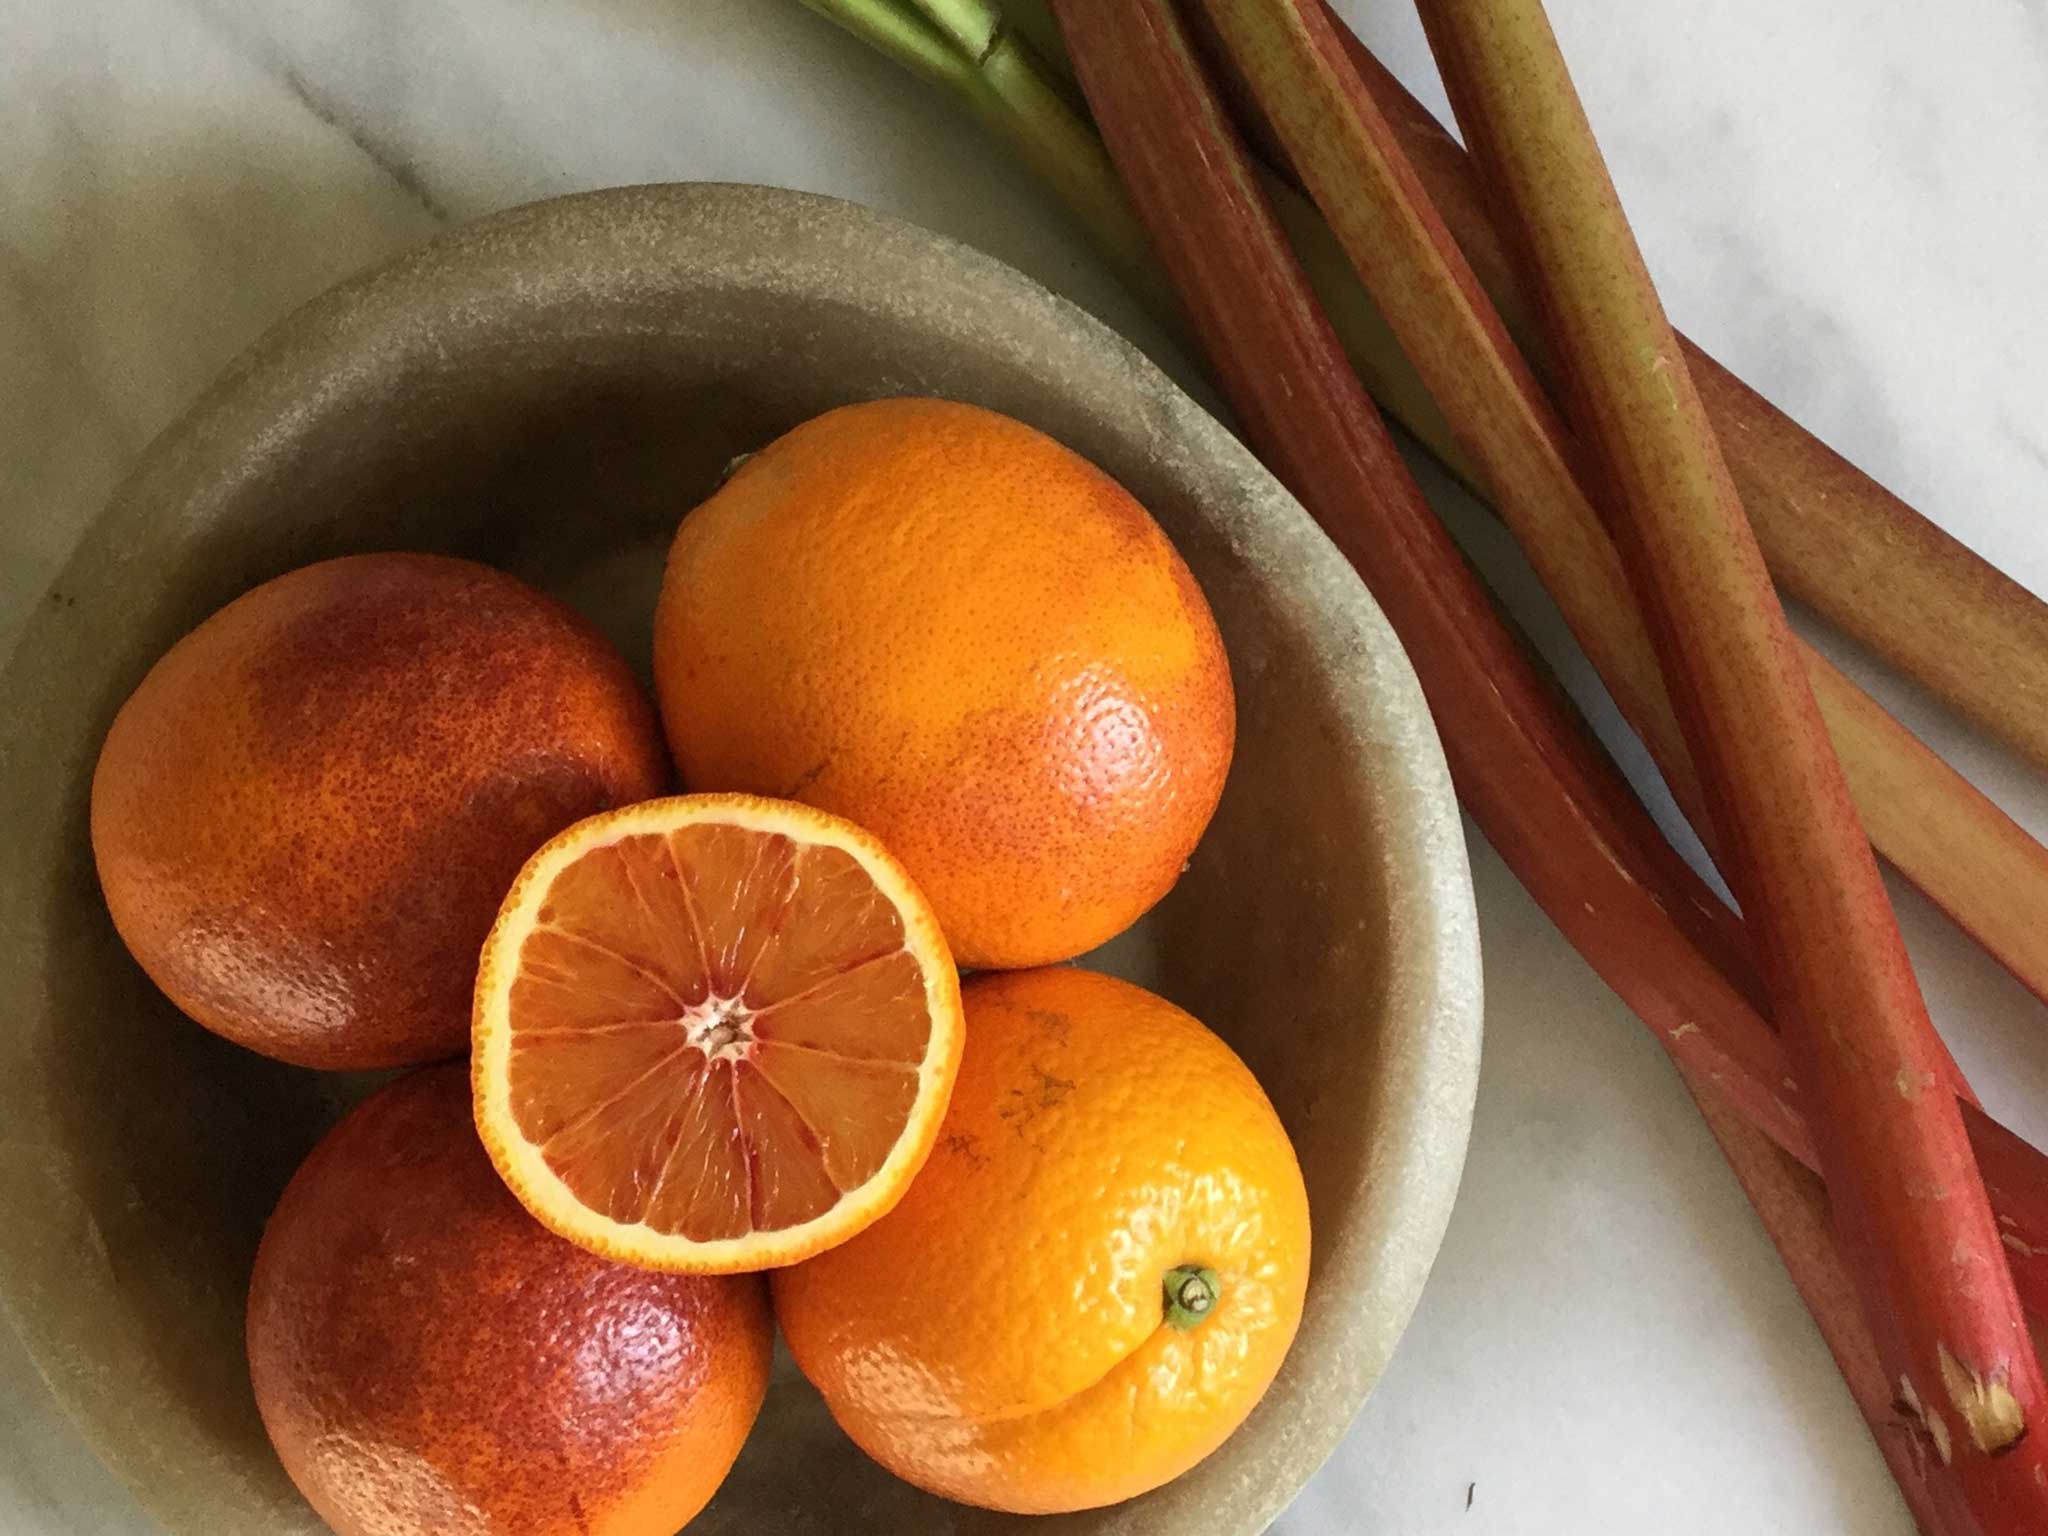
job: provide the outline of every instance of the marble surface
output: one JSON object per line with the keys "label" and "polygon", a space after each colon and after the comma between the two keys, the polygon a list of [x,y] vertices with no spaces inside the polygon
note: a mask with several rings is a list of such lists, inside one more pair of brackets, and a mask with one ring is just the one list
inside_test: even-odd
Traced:
{"label": "marble surface", "polygon": [[[1127,331],[1185,381],[1194,377],[1028,177],[932,98],[788,0],[114,0],[0,0],[0,605],[0,650],[9,645],[79,529],[148,437],[265,324],[340,276],[460,219],[554,192],[645,180],[734,178],[853,197],[989,249]],[[1611,1530],[1907,1533],[1910,1527],[1807,1319],[1660,1053],[1555,934],[1487,849],[1474,846],[1490,991],[1488,1053],[1466,1186],[1436,1277],[1393,1367],[1337,1456],[1275,1528],[1289,1536],[1353,1531],[1535,1533]],[[1958,0],[1948,7],[1756,0],[1632,7],[1554,0],[1553,15],[1672,313],[1691,334],[1823,436],[2038,591],[2048,592],[2048,314],[2038,290],[2048,177],[2048,5],[2042,0]],[[2048,1135],[2048,1017],[1909,892],[1901,913],[1936,1014],[1990,1106],[2037,1140]],[[0,1530],[30,1536],[138,1536],[153,1529],[55,1414],[18,1345],[0,1327]],[[2048,833],[2048,784],[1858,655],[1837,656],[2038,833]],[[1448,494],[1444,506],[1579,692],[1593,698],[1584,672],[1496,530]],[[1442,102],[1407,8],[1352,1],[1342,7],[1426,99]]]}

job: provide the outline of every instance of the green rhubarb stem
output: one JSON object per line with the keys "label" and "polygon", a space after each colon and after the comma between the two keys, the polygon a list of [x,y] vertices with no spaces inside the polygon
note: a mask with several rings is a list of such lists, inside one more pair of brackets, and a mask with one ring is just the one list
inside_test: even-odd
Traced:
{"label": "green rhubarb stem", "polygon": [[979,89],[971,59],[911,0],[798,0],[803,5],[857,37],[887,57],[933,84],[946,88],[968,104]]}
{"label": "green rhubarb stem", "polygon": [[2035,996],[2048,1002],[2048,850],[2001,808],[1816,650],[1801,642],[1797,650],[1868,837],[1889,862]]}
{"label": "green rhubarb stem", "polygon": [[1186,323],[1095,130],[1070,97],[1066,86],[1019,29],[1000,26],[984,39],[975,18],[997,9],[971,0],[799,0],[807,7],[945,92],[1001,140],[1042,179],[1080,221],[1131,292],[1167,327],[1178,332]]}
{"label": "green rhubarb stem", "polygon": [[1002,8],[990,0],[911,0],[930,23],[947,36],[953,47],[970,61],[978,63],[992,52],[1004,27]]}
{"label": "green rhubarb stem", "polygon": [[1073,81],[1073,73],[1065,53],[1065,46],[1058,24],[1045,0],[1000,0],[1000,7],[1007,23],[1029,39],[1038,55],[1064,80]]}
{"label": "green rhubarb stem", "polygon": [[1484,182],[1496,195],[1547,321],[1575,423],[1601,476],[1618,546],[1645,614],[1707,797],[1723,869],[1742,907],[1792,1060],[1814,1110],[1822,1167],[1886,1369],[1989,1532],[2048,1526],[2048,1434],[2037,1433],[2048,1398],[1957,1104],[1939,1085],[1947,1070],[1866,839],[1774,591],[1703,406],[1624,217],[1539,0],[1422,0],[1423,23]]}

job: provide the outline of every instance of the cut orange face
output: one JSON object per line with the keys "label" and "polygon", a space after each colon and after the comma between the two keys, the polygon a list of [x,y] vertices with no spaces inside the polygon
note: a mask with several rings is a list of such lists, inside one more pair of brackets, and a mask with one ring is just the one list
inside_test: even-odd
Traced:
{"label": "cut orange face", "polygon": [[474,1008],[472,1069],[478,1130],[506,1184],[541,1223],[586,1249],[650,1268],[706,1273],[758,1270],[792,1263],[844,1241],[890,1210],[924,1160],[937,1133],[961,1055],[962,1031],[958,975],[926,901],[878,842],[853,824],[806,806],[740,795],[698,795],[652,801],[590,817],[551,840],[523,868],[482,951]]}

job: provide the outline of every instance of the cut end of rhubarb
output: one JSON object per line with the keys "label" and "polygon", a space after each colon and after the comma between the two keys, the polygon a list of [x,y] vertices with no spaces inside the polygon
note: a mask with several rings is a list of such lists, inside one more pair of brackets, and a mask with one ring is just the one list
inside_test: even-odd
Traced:
{"label": "cut end of rhubarb", "polygon": [[1983,1377],[1962,1364],[1945,1347],[1940,1350],[1939,1363],[1947,1396],[1966,1426],[1977,1449],[1988,1455],[2010,1450],[2028,1431],[2023,1407],[2008,1386],[2009,1373],[2003,1368]]}

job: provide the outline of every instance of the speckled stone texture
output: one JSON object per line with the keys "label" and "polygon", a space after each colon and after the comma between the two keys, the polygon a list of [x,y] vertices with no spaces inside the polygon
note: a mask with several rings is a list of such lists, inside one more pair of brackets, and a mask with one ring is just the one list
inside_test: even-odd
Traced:
{"label": "speckled stone texture", "polygon": [[754,1440],[693,1533],[824,1532],[1249,1533],[1261,1530],[1329,1452],[1384,1366],[1421,1290],[1455,1195],[1471,1117],[1481,1032],[1477,937],[1461,830],[1436,738],[1407,661],[1376,606],[1304,514],[1227,433],[1112,333],[1000,264],[914,228],[829,199],[740,186],[627,188],[529,206],[468,226],[311,303],[253,348],[148,452],[35,614],[0,684],[12,717],[0,753],[0,797],[11,856],[0,871],[0,979],[14,1016],[0,1036],[0,1293],[61,1399],[170,1531],[198,1536],[267,1536],[318,1529],[270,1454],[250,1399],[240,1333],[248,1266],[264,1217],[298,1160],[365,1082],[294,1070],[240,1051],[180,1018],[121,950],[95,886],[85,828],[90,767],[114,710],[171,640],[250,585],[307,561],[350,552],[411,547],[488,560],[568,598],[644,665],[661,548],[727,460],[835,403],[913,391],[974,400],[1048,430],[1119,477],[1166,525],[1210,596],[1231,655],[1241,711],[1238,756],[1217,820],[1176,893],[1098,961],[1163,991],[1228,1037],[1266,1084],[1301,1152],[1316,1224],[1315,1270],[1301,1334],[1277,1386],[1241,1432],[1191,1475],[1131,1505],[1028,1522],[929,1500],[863,1460],[784,1361]]}

